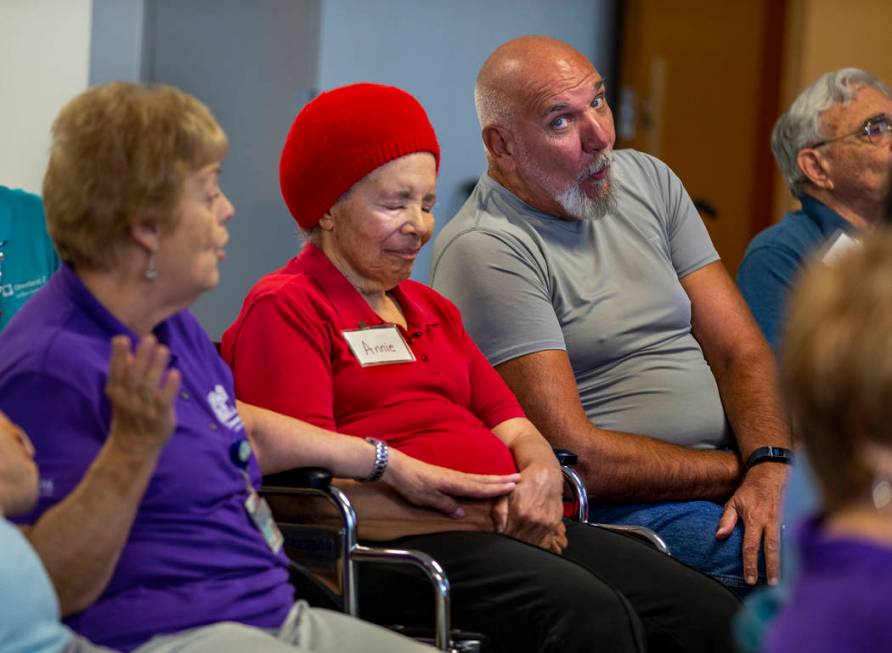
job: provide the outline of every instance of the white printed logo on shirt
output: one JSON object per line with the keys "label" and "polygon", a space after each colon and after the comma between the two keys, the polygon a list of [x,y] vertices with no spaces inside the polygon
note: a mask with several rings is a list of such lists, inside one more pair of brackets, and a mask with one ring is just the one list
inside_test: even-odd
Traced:
{"label": "white printed logo on shirt", "polygon": [[39,497],[52,497],[54,493],[54,479],[41,476],[39,482]]}
{"label": "white printed logo on shirt", "polygon": [[231,402],[225,389],[222,385],[218,384],[207,395],[207,401],[219,421],[233,431],[239,431],[243,430],[243,424],[236,408]]}

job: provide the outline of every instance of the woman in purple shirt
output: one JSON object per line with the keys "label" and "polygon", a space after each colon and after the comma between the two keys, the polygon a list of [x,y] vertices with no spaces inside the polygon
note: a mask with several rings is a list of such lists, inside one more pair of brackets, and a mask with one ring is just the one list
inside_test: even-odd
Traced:
{"label": "woman in purple shirt", "polygon": [[848,252],[830,266],[815,261],[793,296],[784,343],[782,373],[791,416],[807,452],[822,494],[823,512],[804,524],[799,532],[800,573],[785,608],[769,633],[766,651],[776,653],[791,651],[866,653],[892,650],[892,482],[892,252],[892,232],[872,235],[861,248]]}
{"label": "woman in purple shirt", "polygon": [[[217,284],[234,209],[219,188],[220,163],[227,151],[227,138],[204,104],[172,87],[114,83],[91,88],[66,105],[55,122],[44,196],[48,227],[64,265],[15,317],[0,336],[0,409],[32,437],[41,476],[38,506],[21,519],[58,593],[61,612],[72,629],[96,643],[125,651],[147,644],[174,651],[209,639],[226,621],[225,634],[206,646],[211,650],[415,651],[419,645],[348,617],[295,604],[280,543],[258,503],[255,490],[262,474],[305,465],[326,466],[338,476],[364,479],[373,472],[410,501],[462,517],[455,496],[494,497],[512,490],[516,477],[471,476],[421,463],[393,450],[386,469],[381,469],[378,447],[359,438],[346,438],[235,400],[230,372],[187,307]],[[135,399],[143,410],[112,414],[111,404]],[[121,379],[126,392],[118,395],[111,378]]]}

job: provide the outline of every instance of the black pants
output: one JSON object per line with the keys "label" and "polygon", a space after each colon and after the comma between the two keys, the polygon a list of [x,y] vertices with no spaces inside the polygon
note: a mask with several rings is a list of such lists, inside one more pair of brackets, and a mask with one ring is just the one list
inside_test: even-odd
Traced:
{"label": "black pants", "polygon": [[[717,582],[631,538],[585,524],[567,522],[568,547],[562,557],[504,536],[484,533],[454,532],[404,538],[384,544],[426,552],[444,566],[452,588],[452,627],[484,633],[498,653],[540,653],[673,651],[686,653],[732,651],[730,621],[739,604],[734,596]],[[360,564],[360,617],[376,622],[428,626],[433,623],[432,591],[429,582],[418,571],[400,566]]]}

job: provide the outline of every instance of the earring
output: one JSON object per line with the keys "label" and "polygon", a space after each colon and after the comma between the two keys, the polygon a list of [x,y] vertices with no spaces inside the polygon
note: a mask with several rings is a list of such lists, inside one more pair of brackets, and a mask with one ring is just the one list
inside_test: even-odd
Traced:
{"label": "earring", "polygon": [[155,252],[150,250],[149,254],[149,258],[147,268],[145,272],[145,279],[150,282],[154,282],[157,278],[157,270],[155,266]]}
{"label": "earring", "polygon": [[877,510],[882,510],[892,503],[892,484],[886,478],[875,478],[872,487],[872,498],[874,506]]}

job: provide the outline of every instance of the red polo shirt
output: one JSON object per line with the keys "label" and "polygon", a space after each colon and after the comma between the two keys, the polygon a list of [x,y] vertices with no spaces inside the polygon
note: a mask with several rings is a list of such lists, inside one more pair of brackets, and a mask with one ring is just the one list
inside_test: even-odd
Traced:
{"label": "red polo shirt", "polygon": [[308,243],[299,255],[281,269],[262,278],[249,293],[237,319],[222,336],[222,356],[233,369],[238,399],[338,431],[382,439],[406,454],[429,463],[471,473],[501,474],[515,472],[515,464],[508,448],[489,430],[507,419],[525,416],[514,396],[464,330],[457,307],[430,288],[412,281],[404,281],[392,290],[406,318],[408,329],[399,328],[417,360],[412,362],[361,367],[341,332],[386,324],[317,247]]}

